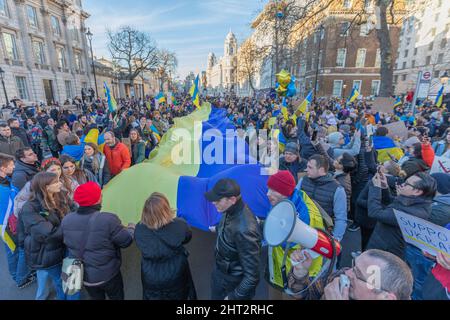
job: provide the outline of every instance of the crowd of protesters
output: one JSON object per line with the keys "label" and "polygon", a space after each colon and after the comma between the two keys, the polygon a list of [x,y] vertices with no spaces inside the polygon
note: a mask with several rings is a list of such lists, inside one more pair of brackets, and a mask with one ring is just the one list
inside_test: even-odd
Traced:
{"label": "crowd of protesters", "polygon": [[[227,116],[241,132],[257,133],[257,148],[251,151],[262,165],[274,152],[274,141],[258,133],[264,129],[277,134],[281,154],[278,173],[269,178],[267,196],[273,206],[286,198],[295,203],[301,219],[307,222],[317,218],[336,240],[342,241],[347,232],[361,232],[361,252],[355,252],[353,269],[340,269],[340,258],[335,267],[337,273],[310,277],[313,259],[309,253],[299,250],[290,254],[291,261],[302,261],[288,270],[289,293],[297,299],[449,299],[450,260],[448,255],[439,254],[436,258],[404,242],[393,209],[398,210],[450,229],[450,174],[430,172],[436,157],[450,157],[450,112],[426,101],[413,112],[408,104],[400,104],[390,113],[378,113],[370,100],[362,99],[349,104],[337,98],[321,98],[311,104],[305,113],[298,112],[296,102],[274,97],[255,98],[223,97],[203,97],[214,106],[227,110]],[[125,226],[115,214],[101,214],[102,188],[123,171],[148,159],[176,118],[185,116],[197,110],[188,97],[176,96],[181,105],[155,105],[153,97],[118,100],[119,110],[110,113],[106,101],[79,104],[78,110],[20,106],[13,108],[9,118],[0,123],[0,210],[12,210],[5,230],[15,246],[5,244],[10,275],[21,289],[37,281],[36,299],[47,299],[50,291],[46,284],[49,279],[58,299],[78,300],[80,295],[69,296],[62,290],[61,267],[63,258],[84,255],[84,286],[92,299],[124,299],[120,252],[135,241],[142,255],[143,299],[196,299],[196,293],[184,245],[190,241],[192,232],[184,220],[175,218],[165,195],[157,193],[150,195],[143,209],[141,222]],[[216,263],[212,279],[212,299],[253,299],[258,282],[262,240],[260,224],[242,200],[239,187],[232,181],[221,181],[206,197],[224,215],[217,229]],[[370,288],[366,271],[370,265],[380,266],[381,287]],[[408,131],[408,137],[393,136],[385,126],[398,121],[404,122]],[[98,130],[105,141],[86,141],[92,130]],[[350,288],[340,288],[340,276],[346,274],[350,282]],[[317,212],[302,212],[302,203],[311,203]]]}

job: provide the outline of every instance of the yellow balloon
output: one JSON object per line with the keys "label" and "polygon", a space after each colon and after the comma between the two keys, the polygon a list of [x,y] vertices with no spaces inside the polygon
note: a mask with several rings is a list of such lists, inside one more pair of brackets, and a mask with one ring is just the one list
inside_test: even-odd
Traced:
{"label": "yellow balloon", "polygon": [[277,78],[279,83],[281,87],[287,88],[290,83],[292,79],[290,73],[289,74],[286,70],[282,70],[278,75],[277,73]]}

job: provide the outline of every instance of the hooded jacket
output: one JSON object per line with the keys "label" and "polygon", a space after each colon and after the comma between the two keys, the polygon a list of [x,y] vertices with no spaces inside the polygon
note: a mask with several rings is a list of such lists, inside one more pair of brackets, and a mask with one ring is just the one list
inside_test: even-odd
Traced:
{"label": "hooded jacket", "polygon": [[180,300],[195,299],[196,297],[188,261],[188,255],[187,250],[183,247],[192,239],[192,233],[186,222],[181,219],[177,218],[169,224],[157,230],[153,230],[141,223],[136,226],[135,237],[136,244],[142,254],[141,267],[143,291],[144,300]]}
{"label": "hooded jacket", "polygon": [[18,160],[15,164],[15,168],[12,177],[12,183],[18,190],[22,190],[23,189],[27,182],[31,181],[33,178],[39,171],[38,167],[35,165],[28,164]]}

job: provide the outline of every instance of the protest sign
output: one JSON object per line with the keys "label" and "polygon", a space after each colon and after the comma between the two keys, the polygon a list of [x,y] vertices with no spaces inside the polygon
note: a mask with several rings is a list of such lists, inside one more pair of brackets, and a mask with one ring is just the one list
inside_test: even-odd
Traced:
{"label": "protest sign", "polygon": [[393,113],[394,106],[396,102],[396,100],[392,98],[386,97],[379,97],[375,99],[375,100],[371,109],[377,111],[375,112],[386,113]]}
{"label": "protest sign", "polygon": [[402,233],[405,241],[410,244],[436,257],[437,253],[440,252],[450,257],[450,230],[436,225],[414,216],[394,209],[394,212]]}
{"label": "protest sign", "polygon": [[450,174],[450,158],[446,157],[438,157],[436,156],[431,170],[431,174],[436,173],[443,173]]}
{"label": "protest sign", "polygon": [[388,136],[394,139],[396,135],[397,136],[403,141],[407,139],[408,137],[408,130],[404,122],[402,121],[397,121],[399,122],[391,123],[383,126],[389,130],[389,132]]}

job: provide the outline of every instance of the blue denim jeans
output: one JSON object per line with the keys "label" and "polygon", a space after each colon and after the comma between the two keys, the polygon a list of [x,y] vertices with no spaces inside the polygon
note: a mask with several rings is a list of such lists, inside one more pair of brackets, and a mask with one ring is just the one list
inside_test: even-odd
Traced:
{"label": "blue denim jeans", "polygon": [[422,289],[424,282],[434,266],[435,262],[425,257],[420,249],[410,245],[407,245],[405,252],[405,260],[409,265],[411,269],[414,279],[414,283],[412,297],[413,300],[423,300],[422,295]]}
{"label": "blue denim jeans", "polygon": [[55,291],[56,289],[56,294],[57,300],[67,300],[62,288],[61,271],[62,265],[58,265],[47,269],[36,270],[37,278],[37,285],[36,300],[44,300],[47,298],[46,287],[47,280],[50,279],[53,284]]}
{"label": "blue denim jeans", "polygon": [[25,258],[25,252],[23,248],[17,248],[13,253],[5,243],[5,250],[7,255],[8,267],[11,276],[18,286],[19,286],[25,283],[30,273],[30,271],[26,263]]}

